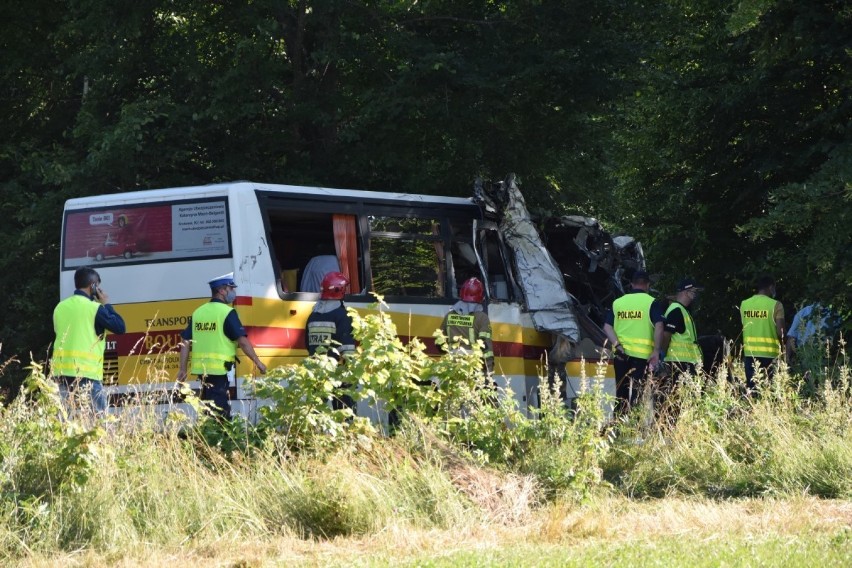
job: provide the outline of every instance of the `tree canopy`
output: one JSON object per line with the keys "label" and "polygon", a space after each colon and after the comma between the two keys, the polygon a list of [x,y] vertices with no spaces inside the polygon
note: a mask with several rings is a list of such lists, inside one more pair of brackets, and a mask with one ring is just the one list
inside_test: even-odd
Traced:
{"label": "tree canopy", "polygon": [[684,1],[662,3],[631,31],[644,48],[625,78],[633,86],[615,114],[624,125],[611,129],[618,145],[611,163],[617,193],[608,216],[644,242],[654,269],[665,273],[664,285],[671,287],[680,275],[691,274],[707,285],[708,320],[730,334],[737,333],[738,315],[735,308],[761,273],[774,274],[787,307],[818,300],[848,314],[852,268],[852,230],[847,220],[852,192],[850,141],[852,13],[844,2],[755,1],[730,3],[725,11],[718,2]]}
{"label": "tree canopy", "polygon": [[261,0],[250,3],[146,0],[135,2],[38,0],[4,5],[0,141],[1,269],[14,278],[0,332],[4,355],[43,358],[53,334],[49,315],[58,297],[58,247],[63,202],[70,197],[239,179],[468,196],[474,176],[500,177],[516,171],[534,207],[598,215],[606,225],[644,240],[652,271],[664,273],[663,287],[687,273],[705,281],[709,289],[702,322],[735,335],[732,310],[757,272],[774,272],[789,306],[806,299],[822,299],[848,314],[852,271],[850,259],[850,58],[852,11],[843,1],[746,0],[738,3],[684,0],[650,4],[615,0],[430,1]]}

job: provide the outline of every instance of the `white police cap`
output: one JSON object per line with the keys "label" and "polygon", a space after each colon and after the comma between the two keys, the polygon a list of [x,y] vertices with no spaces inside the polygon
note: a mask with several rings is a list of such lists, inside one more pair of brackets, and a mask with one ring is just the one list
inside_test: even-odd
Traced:
{"label": "white police cap", "polygon": [[211,290],[224,286],[231,286],[236,287],[236,285],[233,277],[234,273],[232,272],[211,279],[208,283],[210,286]]}

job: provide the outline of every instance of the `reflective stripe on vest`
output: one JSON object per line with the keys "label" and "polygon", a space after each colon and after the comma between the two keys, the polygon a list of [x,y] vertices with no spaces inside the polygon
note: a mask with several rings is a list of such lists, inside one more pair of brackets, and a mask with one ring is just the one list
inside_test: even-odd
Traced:
{"label": "reflective stripe on vest", "polygon": [[315,321],[307,323],[308,337],[308,345],[313,346],[329,345],[336,332],[336,324],[332,321]]}
{"label": "reflective stripe on vest", "polygon": [[741,319],[743,327],[743,338],[744,346],[743,355],[751,357],[776,358],[781,352],[774,316],[777,301],[768,296],[758,294],[742,302],[741,307]]}
{"label": "reflective stripe on vest", "polygon": [[652,296],[643,292],[637,292],[624,295],[613,302],[614,323],[613,327],[617,337],[627,355],[643,359],[648,359],[653,351],[654,343],[654,328],[650,318],[650,307],[654,300]]}
{"label": "reflective stripe on vest", "polygon": [[232,308],[226,304],[219,302],[209,302],[195,310],[192,316],[192,360],[191,373],[197,375],[223,375],[227,373],[226,364],[235,362],[236,352],[236,342],[229,339],[224,332],[224,323]]}
{"label": "reflective stripe on vest", "polygon": [[56,337],[51,365],[53,375],[83,378],[101,381],[103,377],[103,357],[105,349],[105,336],[99,337],[95,331],[95,318],[100,304],[86,297],[76,294],[57,304],[53,315]]}
{"label": "reflective stripe on vest", "polygon": [[665,358],[668,362],[676,362],[691,363],[697,366],[701,361],[701,352],[699,347],[696,342],[697,334],[693,319],[687,309],[680,304],[675,302],[670,305],[665,314],[667,317],[674,309],[679,309],[682,313],[685,326],[685,332],[672,334],[671,340]]}

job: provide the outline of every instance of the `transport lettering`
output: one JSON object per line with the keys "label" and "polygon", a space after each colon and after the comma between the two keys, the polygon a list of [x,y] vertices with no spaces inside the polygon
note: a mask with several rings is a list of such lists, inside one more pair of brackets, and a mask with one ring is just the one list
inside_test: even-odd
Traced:
{"label": "transport lettering", "polygon": [[149,328],[152,327],[171,327],[178,326],[185,327],[189,320],[189,316],[183,315],[185,316],[163,317],[159,318],[145,319],[145,326]]}
{"label": "transport lettering", "polygon": [[162,334],[146,335],[144,341],[145,349],[148,353],[153,350],[170,350],[178,348],[182,341],[182,339],[179,333],[173,333],[169,334]]}

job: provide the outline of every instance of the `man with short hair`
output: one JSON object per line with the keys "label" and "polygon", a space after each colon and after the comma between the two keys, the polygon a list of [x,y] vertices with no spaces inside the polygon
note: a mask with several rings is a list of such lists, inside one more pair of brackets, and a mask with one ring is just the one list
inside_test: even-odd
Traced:
{"label": "man with short hair", "polygon": [[232,272],[210,280],[211,300],[194,311],[185,330],[181,334],[183,340],[181,344],[179,369],[177,380],[183,382],[187,376],[187,366],[191,351],[192,357],[191,373],[199,377],[202,385],[201,399],[212,402],[220,416],[225,419],[230,419],[231,413],[228,390],[229,386],[229,375],[234,369],[237,345],[250,358],[261,374],[266,374],[266,367],[259,359],[236,312],[231,305],[236,299],[236,286]]}
{"label": "man with short hair", "polygon": [[125,322],[110,304],[108,295],[101,287],[101,278],[95,270],[88,267],[80,267],[74,274],[75,293],[57,305],[53,313],[54,328],[56,336],[51,363],[51,373],[58,381],[62,398],[67,403],[77,390],[86,388],[90,393],[92,408],[97,415],[105,414],[108,404],[106,394],[102,389],[103,371],[103,361],[106,344],[105,339],[107,331],[122,335],[126,329]]}
{"label": "man with short hair", "polygon": [[743,351],[747,390],[754,391],[756,384],[754,378],[756,363],[771,375],[775,375],[775,362],[782,354],[783,338],[785,326],[783,305],[775,299],[776,287],[774,279],[769,276],[762,276],[756,283],[757,293],[741,303],[740,310],[743,329]]}
{"label": "man with short hair", "polygon": [[650,276],[645,270],[635,271],[631,281],[631,290],[613,302],[612,308],[607,312],[604,327],[604,332],[613,347],[616,385],[617,412],[621,414],[627,411],[636,403],[646,380],[646,373],[653,370],[660,361],[660,344],[662,339],[664,315],[664,306],[650,294]]}
{"label": "man with short hair", "polygon": [[696,283],[692,278],[685,278],[677,285],[675,298],[666,311],[665,316],[662,339],[660,347],[671,378],[676,381],[677,377],[682,374],[695,375],[697,365],[702,361],[702,353],[697,341],[697,332],[690,308],[695,302],[703,288]]}

